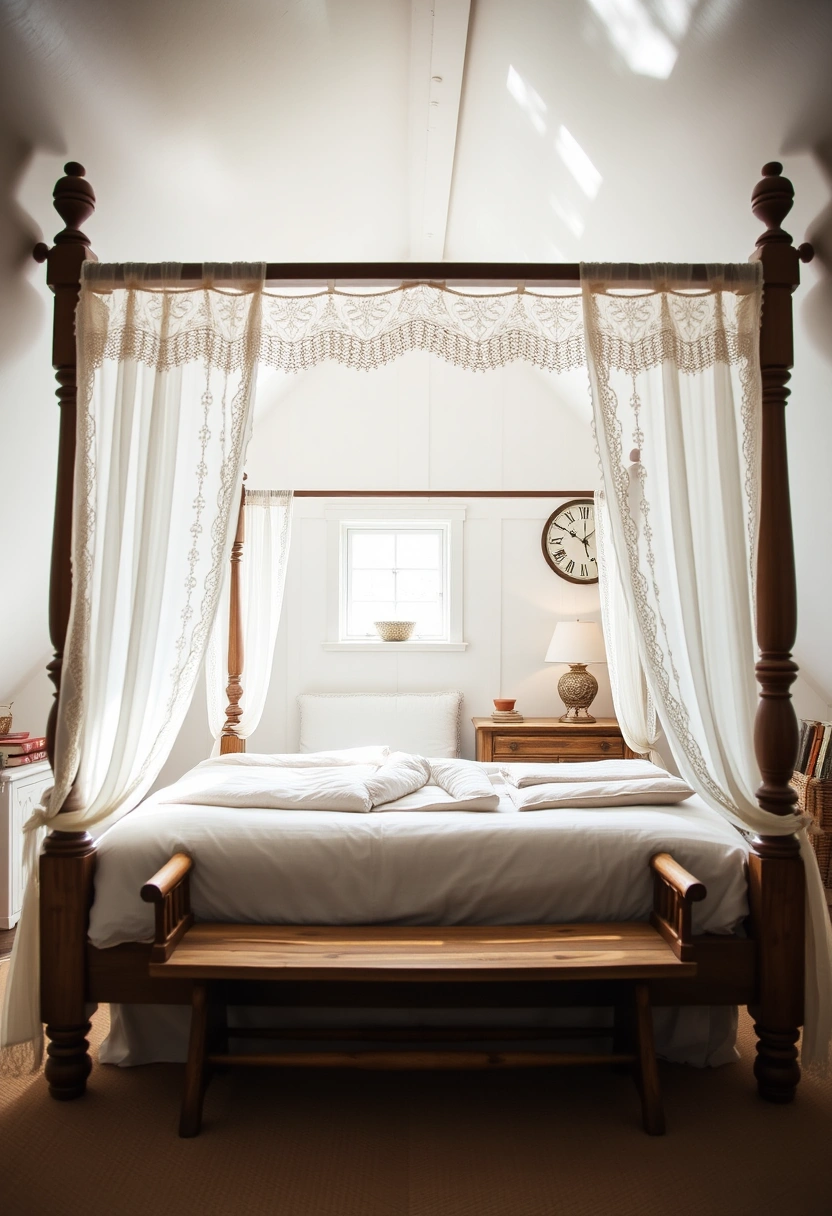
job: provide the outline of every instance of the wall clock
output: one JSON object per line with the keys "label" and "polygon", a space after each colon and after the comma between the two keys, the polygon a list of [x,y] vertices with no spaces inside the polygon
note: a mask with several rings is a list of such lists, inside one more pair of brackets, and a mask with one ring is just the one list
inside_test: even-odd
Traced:
{"label": "wall clock", "polygon": [[550,515],[543,529],[541,541],[543,554],[548,564],[558,575],[571,582],[581,584],[597,583],[598,575],[594,504],[592,499],[574,499],[560,506]]}

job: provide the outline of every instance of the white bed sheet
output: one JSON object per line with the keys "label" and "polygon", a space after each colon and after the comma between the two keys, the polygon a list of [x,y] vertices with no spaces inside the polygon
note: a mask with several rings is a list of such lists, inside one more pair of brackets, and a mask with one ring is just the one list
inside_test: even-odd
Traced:
{"label": "white bed sheet", "polygon": [[694,907],[694,932],[732,932],[747,914],[746,845],[740,834],[695,796],[673,807],[654,806],[518,812],[499,784],[500,806],[492,813],[404,810],[362,816],[340,812],[229,809],[195,805],[161,804],[153,797],[100,837],[89,937],[98,948],[153,939],[153,908],[140,900],[140,888],[175,851],[193,856],[192,903],[196,918],[246,922],[310,924],[385,923],[412,924],[514,923],[646,919],[653,904],[649,857],[665,849],[707,886],[708,898]]}

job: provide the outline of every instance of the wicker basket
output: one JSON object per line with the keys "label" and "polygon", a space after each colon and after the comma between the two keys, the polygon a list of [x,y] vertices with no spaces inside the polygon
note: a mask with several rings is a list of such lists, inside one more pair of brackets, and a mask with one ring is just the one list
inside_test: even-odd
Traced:
{"label": "wicker basket", "polygon": [[404,642],[409,640],[415,627],[416,621],[411,621],[395,620],[391,621],[375,621],[374,625],[381,639],[386,642]]}
{"label": "wicker basket", "polygon": [[824,885],[828,889],[832,889],[832,779],[820,780],[795,771],[791,783],[798,795],[798,804],[800,811],[811,815],[819,832],[810,834],[810,839],[815,850],[821,875]]}

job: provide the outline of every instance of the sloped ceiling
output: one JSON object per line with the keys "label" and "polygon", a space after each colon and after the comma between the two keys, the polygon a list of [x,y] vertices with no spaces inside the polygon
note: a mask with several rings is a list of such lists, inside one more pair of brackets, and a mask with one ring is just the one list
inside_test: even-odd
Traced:
{"label": "sloped ceiling", "polygon": [[832,4],[821,0],[342,0],[9,0],[0,0],[0,286],[0,393],[6,589],[0,599],[0,697],[12,691],[38,669],[48,648],[45,613],[57,421],[49,363],[49,302],[40,269],[28,260],[32,243],[57,228],[49,197],[64,159],[81,159],[99,198],[99,209],[86,228],[103,260],[348,259],[519,259],[742,260],[759,231],[747,201],[763,162],[780,156],[797,188],[791,228],[800,240],[809,229],[819,251],[800,291],[790,427],[801,617],[798,658],[826,705],[832,700],[832,656],[826,616],[832,592],[828,537],[832,506],[827,454],[832,450],[832,210]]}

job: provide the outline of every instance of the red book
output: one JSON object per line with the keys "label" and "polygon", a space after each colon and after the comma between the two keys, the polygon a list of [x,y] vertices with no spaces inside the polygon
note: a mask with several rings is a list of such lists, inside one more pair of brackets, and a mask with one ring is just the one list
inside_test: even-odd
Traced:
{"label": "red book", "polygon": [[46,750],[42,750],[23,755],[13,756],[6,758],[0,756],[0,768],[17,767],[48,759]]}
{"label": "red book", "polygon": [[806,769],[806,774],[810,776],[814,774],[815,767],[823,738],[824,724],[820,722],[814,723],[814,730],[812,742],[810,746],[810,751],[809,758]]}
{"label": "red book", "polygon": [[29,732],[15,732],[0,736],[0,744],[4,744],[7,742],[19,742],[29,738]]}
{"label": "red book", "polygon": [[17,756],[34,752],[44,750],[46,746],[46,741],[45,737],[35,738],[27,738],[17,742],[7,743],[5,737],[0,739],[0,753],[9,756]]}

